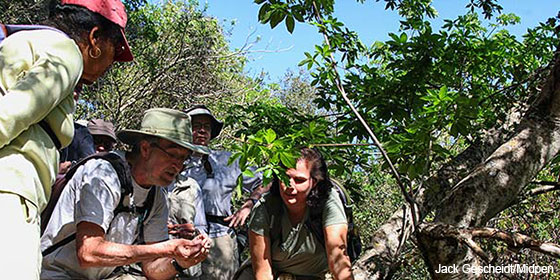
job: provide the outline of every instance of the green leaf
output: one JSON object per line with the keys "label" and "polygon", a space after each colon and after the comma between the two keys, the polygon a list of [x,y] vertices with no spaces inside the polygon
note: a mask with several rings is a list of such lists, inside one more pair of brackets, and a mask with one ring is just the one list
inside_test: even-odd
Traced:
{"label": "green leaf", "polygon": [[299,10],[301,9],[292,9],[292,14],[297,21],[300,22],[304,22],[304,19],[301,11]]}
{"label": "green leaf", "polygon": [[279,10],[277,10],[273,12],[270,18],[270,25],[272,29],[276,27],[284,18],[286,15],[283,11]]}
{"label": "green leaf", "polygon": [[403,32],[400,36],[399,40],[401,43],[405,43],[406,42],[408,38],[406,33]]}
{"label": "green leaf", "polygon": [[443,88],[442,86],[439,92],[439,95],[438,96],[440,100],[442,100],[446,99],[447,96],[448,98],[448,90],[447,86],[443,86]]}
{"label": "green leaf", "polygon": [[295,25],[294,17],[293,16],[289,16],[287,17],[286,18],[286,22],[285,20],[286,27],[289,33],[292,33],[294,29]]}
{"label": "green leaf", "polygon": [[270,18],[270,12],[269,14],[270,8],[270,4],[266,3],[267,4],[262,5],[258,13],[258,20],[262,23],[267,23]]}
{"label": "green leaf", "polygon": [[238,199],[241,198],[242,194],[243,184],[243,178],[242,176],[238,176],[236,182],[237,180],[237,182],[234,194],[234,199]]}
{"label": "green leaf", "polygon": [[287,152],[283,152],[279,154],[280,160],[285,167],[290,168],[294,168],[296,165],[296,157],[295,157],[291,154]]}
{"label": "green leaf", "polygon": [[267,0],[254,0],[254,3],[259,4],[261,4]]}
{"label": "green leaf", "polygon": [[241,157],[242,153],[240,152],[236,152],[232,154],[228,160],[228,166],[232,164],[235,160]]}
{"label": "green leaf", "polygon": [[277,136],[275,131],[269,128],[269,129],[266,130],[266,134],[264,136],[267,143],[269,144],[273,143]]}
{"label": "green leaf", "polygon": [[273,171],[270,169],[266,169],[263,173],[263,186],[269,185],[268,184],[268,182],[271,182],[273,178]]}
{"label": "green leaf", "polygon": [[249,169],[247,169],[242,172],[243,176],[248,177],[253,177],[256,175]]}

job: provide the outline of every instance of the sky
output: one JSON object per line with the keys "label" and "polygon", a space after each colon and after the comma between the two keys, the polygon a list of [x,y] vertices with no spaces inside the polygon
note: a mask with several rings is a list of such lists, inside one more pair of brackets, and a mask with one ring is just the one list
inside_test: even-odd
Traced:
{"label": "sky", "polygon": [[[200,5],[207,8],[206,14],[219,19],[227,32],[231,50],[239,49],[251,42],[260,39],[250,46],[248,55],[249,61],[246,67],[247,73],[252,76],[258,76],[262,72],[268,73],[267,79],[272,82],[279,81],[285,74],[289,70],[297,72],[299,62],[305,57],[304,52],[313,52],[314,46],[322,42],[322,37],[313,26],[298,22],[292,35],[286,29],[284,23],[279,24],[275,29],[271,29],[269,25],[260,24],[257,19],[259,5],[254,4],[252,0],[200,0]],[[350,29],[356,31],[363,43],[370,46],[374,41],[387,41],[389,32],[398,33],[399,22],[400,18],[396,11],[384,10],[384,1],[367,0],[362,4],[354,0],[337,0],[334,15]],[[528,28],[536,26],[540,22],[557,15],[560,11],[560,0],[501,0],[500,4],[503,8],[502,13],[513,13],[521,17],[521,24],[509,27],[510,32],[520,37]],[[470,1],[464,0],[434,0],[433,4],[440,16],[434,21],[433,26],[437,27],[441,25],[443,19],[453,19],[467,11],[465,5]]]}

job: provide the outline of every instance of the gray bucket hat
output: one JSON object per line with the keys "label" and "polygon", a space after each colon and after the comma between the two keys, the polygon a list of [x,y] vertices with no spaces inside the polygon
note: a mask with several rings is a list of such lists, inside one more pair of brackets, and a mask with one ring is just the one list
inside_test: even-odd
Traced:
{"label": "gray bucket hat", "polygon": [[212,114],[210,110],[204,105],[195,105],[184,111],[190,116],[202,115],[206,115],[210,117],[211,119],[211,135],[210,139],[213,139],[217,137],[220,133],[222,129],[224,124],[216,119]]}
{"label": "gray bucket hat", "polygon": [[117,143],[117,139],[114,131],[114,127],[112,123],[110,122],[105,121],[101,119],[93,119],[88,122],[87,127],[90,134],[95,135],[100,135],[107,136],[111,138]]}
{"label": "gray bucket hat", "polygon": [[198,153],[207,154],[209,153],[209,149],[203,146],[193,144],[191,118],[189,115],[181,111],[164,108],[156,108],[145,111],[141,125],[141,129],[137,130],[126,129],[118,132],[117,137],[123,142],[127,144],[133,145],[140,141],[144,136],[155,136],[172,142]]}

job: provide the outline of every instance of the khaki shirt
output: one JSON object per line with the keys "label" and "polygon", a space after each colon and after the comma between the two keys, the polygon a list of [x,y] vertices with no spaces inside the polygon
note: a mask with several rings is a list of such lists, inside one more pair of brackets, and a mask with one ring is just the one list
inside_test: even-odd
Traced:
{"label": "khaki shirt", "polygon": [[59,155],[48,135],[37,123],[43,119],[48,123],[64,147],[69,145],[73,136],[73,124],[72,115],[75,109],[75,104],[72,93],[81,76],[83,68],[83,60],[79,49],[75,42],[60,32],[49,30],[35,30],[33,31],[21,31],[7,37],[0,45],[0,117],[0,179],[0,191],[12,192],[22,196],[33,203],[41,210],[45,207],[58,169]]}
{"label": "khaki shirt", "polygon": [[[305,225],[305,221],[310,213],[308,208],[303,220],[295,226],[292,226],[288,216],[288,210],[284,208],[281,220],[281,225],[282,231],[281,238],[274,240],[271,246],[271,250],[272,266],[273,272],[285,272],[301,276],[312,276],[323,278],[328,269],[328,265],[325,246],[318,241]],[[347,222],[342,202],[335,189],[333,187],[328,197],[323,209],[323,228],[331,225],[340,224],[346,224]],[[249,222],[249,226],[250,230],[257,234],[266,236],[270,238],[270,227],[271,219],[264,204],[269,193],[261,199],[253,208]]]}

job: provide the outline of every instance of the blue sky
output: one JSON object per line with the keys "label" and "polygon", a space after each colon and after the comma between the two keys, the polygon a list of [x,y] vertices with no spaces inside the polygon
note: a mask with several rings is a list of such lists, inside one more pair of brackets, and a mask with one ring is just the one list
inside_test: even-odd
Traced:
{"label": "blue sky", "polygon": [[[247,72],[251,75],[257,75],[262,71],[269,73],[269,81],[278,81],[288,69],[297,72],[297,65],[304,57],[303,52],[312,52],[315,44],[320,44],[322,38],[317,32],[315,27],[305,24],[297,23],[293,34],[288,33],[283,23],[272,29],[267,25],[263,25],[258,22],[257,17],[259,6],[250,0],[200,0],[200,5],[206,5],[208,15],[218,18],[231,33],[229,37],[231,50],[243,47],[248,37],[250,41],[260,37],[260,41],[252,46],[249,55],[250,60],[246,68]],[[367,45],[377,41],[383,41],[388,39],[388,32],[398,32],[399,16],[395,11],[384,10],[384,1],[378,2],[367,0],[362,4],[352,0],[337,0],[335,8],[335,16],[351,29],[357,31],[362,41]],[[527,28],[536,26],[540,22],[557,15],[560,10],[560,0],[502,0],[503,13],[513,13],[521,17],[521,24],[509,28],[512,33],[519,36],[524,33]],[[458,15],[465,13],[468,0],[434,0],[434,6],[440,15],[434,22],[435,27],[444,19],[454,18]]]}

